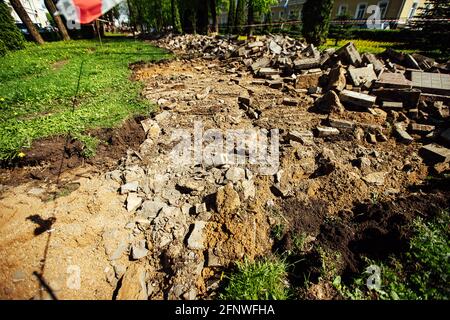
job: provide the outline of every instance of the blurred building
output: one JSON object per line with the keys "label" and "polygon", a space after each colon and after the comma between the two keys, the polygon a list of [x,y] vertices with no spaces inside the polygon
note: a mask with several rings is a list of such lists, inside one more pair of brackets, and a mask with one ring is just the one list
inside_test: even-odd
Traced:
{"label": "blurred building", "polygon": [[[48,12],[46,8],[43,0],[20,0],[22,5],[28,14],[33,23],[37,24],[41,27],[45,27],[49,25],[49,21],[47,17],[47,12]],[[16,22],[16,23],[21,24],[22,22],[19,17],[13,9],[10,4],[8,0],[4,1],[11,9],[12,15]]]}

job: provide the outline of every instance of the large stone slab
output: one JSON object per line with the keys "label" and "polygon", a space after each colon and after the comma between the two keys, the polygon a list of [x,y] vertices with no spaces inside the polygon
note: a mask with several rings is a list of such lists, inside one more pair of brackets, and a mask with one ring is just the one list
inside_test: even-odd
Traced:
{"label": "large stone slab", "polygon": [[343,90],[340,94],[340,98],[341,102],[361,107],[370,108],[375,104],[376,98],[376,97],[369,95],[352,91],[348,90]]}
{"label": "large stone slab", "polygon": [[435,73],[431,73],[416,71],[411,71],[411,80],[413,88],[419,89],[423,92],[429,93],[433,94],[450,95],[450,75],[448,74]]}

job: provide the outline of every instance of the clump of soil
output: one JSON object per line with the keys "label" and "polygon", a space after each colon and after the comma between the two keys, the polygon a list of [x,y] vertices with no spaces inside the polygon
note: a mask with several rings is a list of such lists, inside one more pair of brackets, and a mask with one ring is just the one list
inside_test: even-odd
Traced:
{"label": "clump of soil", "polygon": [[31,148],[24,150],[26,157],[6,162],[7,161],[0,162],[0,179],[2,184],[7,185],[17,185],[32,179],[50,182],[57,181],[59,176],[67,170],[75,168],[86,163],[94,166],[99,169],[109,169],[113,167],[121,157],[125,155],[128,148],[138,150],[140,145],[145,139],[145,133],[140,123],[143,117],[136,117],[125,121],[121,127],[113,128],[96,129],[89,132],[90,136],[97,137],[100,141],[94,157],[87,159],[83,156],[83,145],[80,141],[67,137],[60,136],[41,139],[34,141]]}
{"label": "clump of soil", "polygon": [[419,217],[427,220],[432,218],[444,208],[448,208],[450,204],[450,198],[448,192],[434,192],[427,194],[414,194],[404,197],[400,197],[393,201],[376,203],[366,202],[356,204],[350,212],[338,215],[341,218],[331,219],[326,219],[320,214],[321,210],[314,210],[317,205],[296,205],[295,200],[286,201],[283,205],[290,223],[290,229],[285,235],[282,240],[275,244],[274,249],[278,252],[295,251],[295,242],[299,235],[304,234],[313,235],[315,239],[311,250],[307,250],[290,256],[289,260],[293,266],[290,282],[295,286],[300,287],[304,285],[304,279],[308,279],[313,283],[317,283],[323,274],[323,252],[334,253],[336,257],[340,257],[339,268],[344,280],[349,279],[364,268],[365,262],[364,257],[376,260],[386,260],[392,255],[398,255],[408,250],[409,240],[412,234],[411,227],[413,220]]}

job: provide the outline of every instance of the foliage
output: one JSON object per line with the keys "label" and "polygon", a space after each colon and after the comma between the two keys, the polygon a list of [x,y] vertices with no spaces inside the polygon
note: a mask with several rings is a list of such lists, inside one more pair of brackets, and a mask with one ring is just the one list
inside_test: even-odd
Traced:
{"label": "foliage", "polygon": [[23,49],[25,45],[25,40],[22,34],[15,24],[14,20],[11,15],[9,7],[2,1],[0,1],[0,56],[4,56],[7,51],[11,51]]}
{"label": "foliage", "polygon": [[227,32],[230,33],[232,33],[234,28],[235,22],[236,5],[235,1],[231,0],[229,3],[228,20]]}
{"label": "foliage", "polygon": [[235,28],[234,32],[237,34],[242,34],[246,19],[245,14],[245,8],[246,0],[237,0],[236,12],[235,17]]}
{"label": "foliage", "polygon": [[[421,10],[418,16],[419,20],[413,21],[412,26],[416,29],[420,31],[422,44],[427,47],[442,49],[440,51],[446,52],[450,51],[448,43],[450,42],[450,28],[448,20],[450,17],[450,1],[446,0],[427,0],[425,3],[425,7]],[[441,20],[435,20],[437,19],[443,19]]]}
{"label": "foliage", "polygon": [[328,33],[331,11],[333,7],[333,0],[307,0],[303,6],[302,13],[302,23],[303,21],[302,33],[307,42],[316,45],[320,45],[326,42]]}
{"label": "foliage", "polygon": [[[82,133],[89,129],[119,125],[121,121],[134,114],[142,114],[148,112],[150,105],[139,98],[139,92],[142,87],[142,83],[129,81],[130,71],[127,65],[132,62],[156,60],[167,56],[164,52],[142,42],[114,37],[114,39],[104,39],[102,47],[97,41],[85,40],[47,43],[42,46],[28,43],[26,49],[12,53],[0,59],[0,111],[0,159],[14,158],[23,147],[29,146],[33,140],[50,136],[70,133],[74,135]],[[75,112],[72,112],[72,103],[80,70],[80,64],[84,60]]]}
{"label": "foliage", "polygon": [[351,29],[352,25],[350,24],[343,23],[339,23],[339,21],[346,21],[351,19],[351,17],[347,15],[342,15],[336,18],[337,22],[330,26],[329,33],[330,38],[334,39],[335,40],[335,44],[337,47],[338,42],[343,39],[346,39],[351,38]]}
{"label": "foliage", "polygon": [[385,300],[389,299],[428,300],[448,300],[450,296],[449,280],[450,272],[450,263],[449,259],[450,251],[450,216],[448,211],[444,211],[428,223],[419,218],[415,220],[412,226],[414,233],[410,241],[409,251],[400,257],[392,257],[388,263],[366,259],[369,265],[378,265],[381,269],[381,285],[379,289],[368,290],[365,286],[365,277],[357,277],[349,287],[343,284],[340,277],[336,277],[333,284],[344,297],[351,299],[378,299]]}
{"label": "foliage", "polygon": [[223,292],[219,297],[226,300],[286,300],[289,296],[286,280],[288,267],[286,262],[277,258],[268,258],[254,262],[245,261],[237,264],[235,272],[228,276],[228,283]]}

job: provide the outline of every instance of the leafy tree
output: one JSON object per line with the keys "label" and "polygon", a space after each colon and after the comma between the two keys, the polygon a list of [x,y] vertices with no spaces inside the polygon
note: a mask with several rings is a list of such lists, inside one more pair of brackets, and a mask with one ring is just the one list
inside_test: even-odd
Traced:
{"label": "leafy tree", "polygon": [[0,1],[0,56],[5,55],[7,51],[19,50],[24,48],[24,44],[25,40],[22,34],[15,24],[14,20],[11,15],[10,8],[2,1]]}
{"label": "leafy tree", "polygon": [[237,0],[236,14],[235,17],[235,33],[237,34],[241,34],[243,31],[243,27],[245,24],[245,10],[246,0]]}
{"label": "leafy tree", "polygon": [[331,13],[333,6],[334,0],[307,0],[303,6],[302,13],[302,25],[303,23],[302,31],[303,37],[310,43],[317,45],[323,44],[326,40],[328,33]]}
{"label": "leafy tree", "polygon": [[350,38],[350,30],[353,26],[350,24],[345,23],[342,21],[346,21],[351,20],[351,16],[343,14],[345,15],[338,16],[336,19],[337,23],[330,26],[329,33],[331,38],[335,40],[335,46],[338,46],[338,42],[341,40]]}
{"label": "leafy tree", "polygon": [[[425,46],[433,48],[439,48],[444,52],[448,52],[450,47],[449,45],[450,39],[450,28],[448,20],[450,17],[450,1],[446,0],[426,0],[424,9],[422,7],[418,16],[419,20],[412,23],[414,28],[420,31],[420,38]],[[434,20],[436,19],[442,19],[440,20]]]}
{"label": "leafy tree", "polygon": [[235,0],[230,0],[229,3],[228,20],[227,31],[228,33],[232,33],[235,25],[236,4]]}

